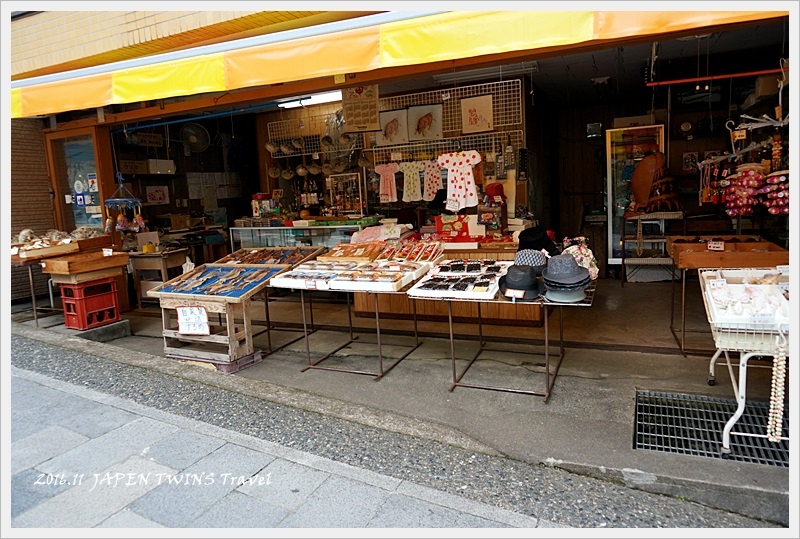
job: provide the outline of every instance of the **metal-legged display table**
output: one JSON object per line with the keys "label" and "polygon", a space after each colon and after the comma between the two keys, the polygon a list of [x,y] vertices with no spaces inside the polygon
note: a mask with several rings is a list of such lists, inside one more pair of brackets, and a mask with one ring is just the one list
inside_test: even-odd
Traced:
{"label": "metal-legged display table", "polygon": [[11,262],[12,267],[26,267],[28,272],[28,277],[31,296],[31,309],[35,326],[39,328],[39,311],[47,312],[51,314],[56,314],[62,312],[62,310],[53,308],[53,304],[48,308],[38,306],[37,301],[33,271],[33,265],[41,265],[41,259],[23,259],[12,255]]}
{"label": "metal-legged display table", "polygon": [[[485,303],[509,303],[513,300],[507,299],[498,292],[492,300],[476,300],[478,316],[479,349],[459,375],[457,371],[455,349],[455,339],[453,327],[452,306],[452,301],[470,301],[463,298],[448,298],[418,297],[425,300],[444,301],[448,302],[448,315],[452,370],[452,382],[449,391],[453,391],[457,386],[530,395],[542,396],[548,401],[565,354],[563,332],[563,307],[588,307],[592,305],[596,284],[596,280],[586,291],[586,296],[582,301],[573,303],[560,303],[552,302],[540,297],[535,302],[541,304],[544,309],[557,306],[559,314],[559,352],[555,364],[551,367],[549,315],[546,311],[544,315],[544,350],[543,354],[545,358],[544,383],[542,390],[530,390],[466,383],[462,379],[478,358],[485,351],[515,352],[506,348],[501,349],[488,347],[482,331],[481,305]],[[533,355],[541,355],[534,351]]]}
{"label": "metal-legged display table", "polygon": [[378,371],[355,370],[326,366],[320,364],[340,350],[358,341],[358,337],[353,334],[350,292],[347,293],[347,304],[349,340],[345,343],[328,353],[317,359],[312,361],[310,352],[308,324],[306,316],[305,303],[305,289],[300,289],[301,304],[306,351],[308,364],[301,372],[313,369],[335,371],[372,376],[377,380],[384,376],[422,344],[418,337],[416,306],[414,305],[413,321],[414,331],[414,345],[404,354],[387,367],[384,367],[384,360],[382,352],[382,344],[380,322],[380,314],[378,306],[378,294],[404,294],[414,284],[412,283],[400,290],[391,292],[387,291],[375,292],[367,290],[358,290],[374,295],[375,315],[378,358]]}

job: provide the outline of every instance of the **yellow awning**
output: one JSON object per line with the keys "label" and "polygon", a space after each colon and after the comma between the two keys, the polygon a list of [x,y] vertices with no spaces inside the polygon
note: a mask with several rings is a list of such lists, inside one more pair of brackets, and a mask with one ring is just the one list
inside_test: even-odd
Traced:
{"label": "yellow awning", "polygon": [[744,11],[653,11],[533,11],[447,12],[349,30],[267,43],[228,51],[151,64],[112,72],[28,85],[22,80],[11,84],[11,118],[27,117],[120,104],[239,89],[391,67],[407,66],[510,52],[531,51],[547,47],[563,47],[640,36],[648,36],[788,16],[788,12]]}

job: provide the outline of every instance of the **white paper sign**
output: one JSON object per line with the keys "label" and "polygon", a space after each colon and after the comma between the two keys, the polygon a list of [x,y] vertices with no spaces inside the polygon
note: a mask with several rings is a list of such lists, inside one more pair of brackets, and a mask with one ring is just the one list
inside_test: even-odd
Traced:
{"label": "white paper sign", "polygon": [[445,209],[449,211],[456,212],[459,210],[459,205],[457,200],[452,198],[448,198],[445,205]]}
{"label": "white paper sign", "polygon": [[201,306],[184,306],[176,308],[178,320],[178,333],[189,335],[210,335],[210,330],[207,312],[205,308]]}
{"label": "white paper sign", "polygon": [[707,247],[709,251],[724,251],[725,249],[725,241],[711,241],[711,240],[707,242]]}

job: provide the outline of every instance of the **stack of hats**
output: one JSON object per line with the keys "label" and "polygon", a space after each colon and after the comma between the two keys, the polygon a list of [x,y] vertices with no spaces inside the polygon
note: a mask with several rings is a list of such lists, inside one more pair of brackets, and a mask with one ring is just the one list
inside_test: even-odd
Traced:
{"label": "stack of hats", "polygon": [[559,254],[558,248],[553,240],[548,236],[545,228],[541,226],[536,226],[522,230],[518,237],[518,251],[531,249],[536,250],[544,250],[551,256]]}
{"label": "stack of hats", "polygon": [[536,300],[541,294],[543,290],[540,281],[537,277],[537,270],[532,266],[515,264],[508,267],[506,273],[500,277],[498,284],[501,294],[512,299],[526,301]]}
{"label": "stack of hats", "polygon": [[542,273],[544,284],[547,290],[545,297],[549,300],[561,303],[570,303],[580,301],[585,298],[585,289],[590,286],[592,281],[588,269],[578,265],[574,257],[567,252],[550,258],[546,267]]}

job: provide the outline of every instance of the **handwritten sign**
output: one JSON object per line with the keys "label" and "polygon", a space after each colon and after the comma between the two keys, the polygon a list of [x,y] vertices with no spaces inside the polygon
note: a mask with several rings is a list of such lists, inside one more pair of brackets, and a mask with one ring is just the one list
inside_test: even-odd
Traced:
{"label": "handwritten sign", "polygon": [[717,241],[709,240],[707,243],[707,247],[709,251],[724,251],[725,249],[725,241]]}
{"label": "handwritten sign", "polygon": [[709,289],[718,289],[727,286],[727,280],[722,278],[717,278],[719,279],[712,279],[707,281],[707,285]]}
{"label": "handwritten sign", "polygon": [[205,308],[201,306],[184,306],[176,308],[178,319],[178,333],[188,335],[210,335],[210,330],[207,312]]}
{"label": "handwritten sign", "polygon": [[452,212],[457,212],[459,209],[459,205],[457,200],[452,198],[448,198],[445,205],[445,209]]}
{"label": "handwritten sign", "polygon": [[272,195],[272,199],[279,199],[283,198],[284,194],[284,190],[282,189],[273,189]]}

